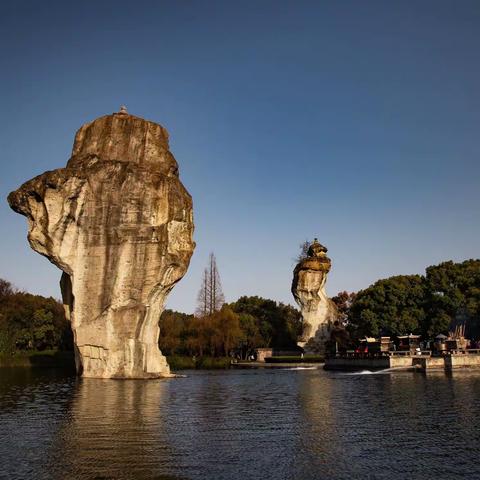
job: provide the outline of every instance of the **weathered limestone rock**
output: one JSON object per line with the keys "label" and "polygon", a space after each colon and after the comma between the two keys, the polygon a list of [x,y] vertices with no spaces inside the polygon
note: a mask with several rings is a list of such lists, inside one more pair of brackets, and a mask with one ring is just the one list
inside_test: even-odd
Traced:
{"label": "weathered limestone rock", "polygon": [[336,305],[326,296],[325,287],[328,273],[331,267],[331,260],[326,256],[327,248],[323,246],[315,239],[309,248],[307,257],[301,260],[295,268],[291,290],[294,297],[301,310],[303,322],[303,331],[298,345],[304,348],[306,353],[312,353],[321,354],[325,353],[325,342],[330,339],[330,333],[337,316]]}
{"label": "weathered limestone rock", "polygon": [[158,348],[159,327],[158,322],[167,295],[186,272],[194,248],[192,202],[191,198],[179,179],[177,162],[169,150],[167,131],[159,125],[128,114],[124,108],[121,112],[99,118],[81,127],[75,138],[72,155],[65,168],[49,171],[27,182],[8,196],[11,209],[27,217],[29,228],[28,239],[32,248],[46,257],[62,270],[61,288],[67,316],[71,321],[74,337],[77,371],[87,377],[118,378],[146,378],[170,375],[168,363]]}

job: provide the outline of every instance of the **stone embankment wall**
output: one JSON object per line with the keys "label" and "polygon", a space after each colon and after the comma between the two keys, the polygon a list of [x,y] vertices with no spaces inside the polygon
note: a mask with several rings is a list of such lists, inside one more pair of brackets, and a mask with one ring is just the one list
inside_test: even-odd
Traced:
{"label": "stone embankment wall", "polygon": [[436,369],[447,370],[447,371],[464,368],[480,368],[480,354],[469,354],[459,353],[437,357],[433,357],[429,355],[396,355],[373,358],[363,358],[352,356],[328,358],[325,362],[325,369],[334,370],[360,370],[364,369],[373,370],[377,369],[398,368],[412,369],[426,371]]}

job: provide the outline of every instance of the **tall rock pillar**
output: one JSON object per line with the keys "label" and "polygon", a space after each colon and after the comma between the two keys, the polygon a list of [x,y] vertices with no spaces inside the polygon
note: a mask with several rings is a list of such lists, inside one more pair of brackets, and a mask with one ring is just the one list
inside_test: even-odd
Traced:
{"label": "tall rock pillar", "polygon": [[170,375],[169,367],[158,347],[159,328],[158,323],[167,295],[186,272],[194,249],[192,199],[178,178],[178,164],[169,150],[167,131],[160,125],[129,114],[124,107],[119,113],[101,117],[81,127],[75,138],[72,154],[66,167],[44,173],[27,182],[9,195],[8,200],[12,209],[28,218],[30,246],[62,270],[61,289],[67,317],[71,322],[74,337],[77,371],[87,377],[114,378],[148,378]]}
{"label": "tall rock pillar", "polygon": [[295,266],[291,290],[294,297],[301,310],[303,325],[303,332],[298,345],[304,348],[306,353],[319,354],[325,354],[325,342],[330,339],[330,332],[337,317],[336,306],[326,295],[325,288],[328,273],[331,267],[331,260],[326,256],[327,248],[321,245],[316,238],[308,250],[307,257],[302,260]]}

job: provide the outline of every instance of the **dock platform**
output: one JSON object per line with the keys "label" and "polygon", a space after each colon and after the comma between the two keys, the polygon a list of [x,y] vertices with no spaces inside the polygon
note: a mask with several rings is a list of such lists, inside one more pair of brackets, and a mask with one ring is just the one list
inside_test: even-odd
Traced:
{"label": "dock platform", "polygon": [[320,368],[325,365],[322,363],[293,362],[277,363],[272,363],[253,361],[241,361],[237,362],[232,362],[231,365],[232,368],[278,368],[282,369],[289,368],[304,368],[309,369]]}
{"label": "dock platform", "polygon": [[340,370],[344,371],[367,370],[396,369],[410,369],[418,371],[439,370],[449,371],[464,368],[473,369],[480,368],[480,350],[455,351],[449,352],[439,356],[432,356],[432,352],[428,351],[414,352],[386,352],[379,354],[338,354],[325,360],[324,370]]}

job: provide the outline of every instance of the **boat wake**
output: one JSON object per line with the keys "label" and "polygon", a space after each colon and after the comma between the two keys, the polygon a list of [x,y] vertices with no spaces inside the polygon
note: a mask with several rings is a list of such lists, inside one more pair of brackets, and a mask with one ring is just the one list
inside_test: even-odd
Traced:
{"label": "boat wake", "polygon": [[318,367],[316,366],[300,366],[296,367],[286,368],[286,370],[305,370],[318,369]]}
{"label": "boat wake", "polygon": [[394,367],[378,370],[364,370],[353,372],[343,373],[343,375],[377,375],[386,374],[398,371],[403,371],[410,370],[413,368],[409,366],[410,367]]}

